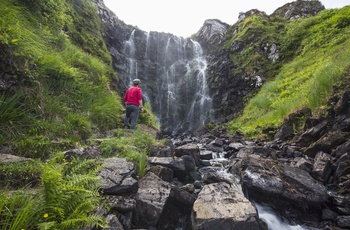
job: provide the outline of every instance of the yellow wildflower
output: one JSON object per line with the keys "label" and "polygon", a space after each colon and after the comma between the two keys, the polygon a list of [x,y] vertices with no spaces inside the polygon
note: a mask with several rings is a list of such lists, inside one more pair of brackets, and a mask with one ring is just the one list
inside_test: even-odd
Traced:
{"label": "yellow wildflower", "polygon": [[43,216],[44,218],[48,218],[48,214],[46,212]]}

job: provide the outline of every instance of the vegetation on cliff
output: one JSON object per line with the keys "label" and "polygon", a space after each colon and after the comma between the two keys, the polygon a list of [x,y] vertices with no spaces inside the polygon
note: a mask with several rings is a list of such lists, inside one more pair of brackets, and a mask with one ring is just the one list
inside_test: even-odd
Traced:
{"label": "vegetation on cliff", "polygon": [[[252,32],[248,33],[249,27],[252,31],[256,31],[257,26],[263,35],[254,39],[261,39],[269,37],[273,37],[272,43],[278,43],[281,48],[281,59],[278,64],[274,63],[267,65],[265,69],[271,69],[275,71],[267,73],[267,77],[266,81],[258,93],[250,99],[241,116],[237,117],[229,123],[229,128],[231,132],[240,131],[249,136],[261,136],[264,129],[272,126],[279,127],[283,121],[289,114],[306,107],[312,109],[314,115],[319,114],[325,106],[328,98],[334,85],[341,84],[342,77],[347,77],[350,60],[350,5],[341,9],[324,10],[316,16],[308,18],[302,18],[290,21],[285,21],[282,25],[280,19],[276,18],[270,21],[258,20],[259,16],[254,15],[241,23],[242,31],[237,36],[237,40],[241,36],[253,36]],[[247,66],[253,69],[257,62],[255,56],[250,55],[246,60]],[[281,29],[271,29],[271,23]]]}
{"label": "vegetation on cliff", "polygon": [[[145,170],[146,155],[150,152],[150,145],[155,144],[155,139],[137,130],[133,135],[126,133],[116,134],[102,142],[93,136],[121,127],[122,102],[111,82],[118,77],[111,67],[111,56],[102,37],[102,25],[95,2],[91,0],[52,0],[44,1],[22,0],[5,0],[0,3],[0,153],[10,153],[19,156],[32,158],[36,160],[7,164],[0,164],[0,175],[2,188],[0,194],[0,229],[77,229],[82,226],[106,226],[103,218],[92,213],[99,202],[98,182],[96,173],[102,162],[98,160],[82,160],[74,159],[67,162],[62,151],[81,147],[88,144],[101,144],[102,154],[106,157],[113,155],[127,158],[138,166],[138,173],[142,176]],[[141,115],[140,122],[147,125],[155,125],[154,118],[149,105],[145,105],[149,112]]]}
{"label": "vegetation on cliff", "polygon": [[54,150],[69,146],[73,146],[87,139],[95,132],[101,132],[117,127],[122,109],[121,101],[117,94],[109,88],[111,79],[117,77],[111,67],[111,58],[102,39],[101,30],[101,23],[98,19],[96,6],[90,1],[26,1],[22,0],[14,1],[5,0],[0,3],[0,44],[1,48],[0,59],[0,68],[3,86],[0,90],[0,134],[0,145],[6,144],[21,156],[46,158]]}

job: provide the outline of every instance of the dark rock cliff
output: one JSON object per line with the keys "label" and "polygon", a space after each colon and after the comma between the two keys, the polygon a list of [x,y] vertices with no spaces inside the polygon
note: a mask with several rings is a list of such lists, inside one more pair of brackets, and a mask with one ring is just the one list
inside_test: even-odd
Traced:
{"label": "dark rock cliff", "polygon": [[113,57],[113,66],[121,81],[115,83],[122,96],[132,79],[136,77],[141,79],[146,102],[151,102],[152,109],[158,118],[162,129],[166,133],[180,133],[188,130],[192,131],[209,122],[226,122],[238,115],[244,108],[245,100],[258,91],[264,81],[279,69],[280,54],[279,41],[264,31],[250,29],[241,36],[236,36],[244,30],[242,23],[250,17],[257,16],[268,23],[274,18],[293,19],[300,17],[313,16],[325,8],[319,1],[296,1],[279,8],[270,16],[257,10],[251,10],[245,13],[241,13],[236,24],[231,26],[216,19],[206,20],[198,32],[190,38],[182,38],[168,33],[146,32],[125,24],[112,12],[104,6],[103,2],[99,1],[99,14],[105,26],[105,32],[104,36],[108,47]]}

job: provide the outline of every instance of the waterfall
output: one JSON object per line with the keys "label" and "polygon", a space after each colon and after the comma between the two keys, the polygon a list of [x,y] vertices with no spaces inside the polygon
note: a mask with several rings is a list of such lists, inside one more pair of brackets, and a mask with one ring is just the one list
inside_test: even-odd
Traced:
{"label": "waterfall", "polygon": [[135,30],[133,30],[129,39],[125,42],[124,51],[125,55],[126,53],[127,61],[128,62],[125,66],[127,67],[127,85],[131,86],[132,84],[132,80],[138,76],[138,66],[137,68],[138,63],[135,57],[136,52],[135,41],[134,43]]}
{"label": "waterfall", "polygon": [[193,120],[198,119],[198,123],[191,122],[190,129],[206,123],[206,119],[210,117],[210,110],[207,109],[212,107],[211,106],[212,101],[209,95],[209,91],[207,86],[206,75],[207,63],[205,58],[203,54],[203,50],[198,42],[192,41],[194,45],[194,54],[193,65],[187,64],[187,68],[189,77],[193,77],[195,75],[198,85],[196,89],[196,94],[195,98],[192,103],[189,113],[189,117],[192,117]]}
{"label": "waterfall", "polygon": [[201,46],[198,42],[169,34],[153,32],[146,32],[133,30],[128,40],[124,42],[124,47],[125,63],[123,80],[126,86],[131,83],[133,78],[137,78],[141,79],[141,87],[146,99],[151,103],[153,113],[157,116],[162,130],[167,133],[177,134],[187,131],[192,131],[210,122],[212,110],[212,101],[209,93],[206,76],[207,62]]}

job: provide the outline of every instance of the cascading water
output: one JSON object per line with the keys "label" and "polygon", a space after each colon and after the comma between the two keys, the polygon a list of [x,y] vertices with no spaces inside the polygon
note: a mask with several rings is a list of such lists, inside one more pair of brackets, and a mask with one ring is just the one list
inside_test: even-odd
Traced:
{"label": "cascading water", "polygon": [[[259,218],[263,220],[267,224],[268,230],[308,230],[300,225],[293,225],[286,222],[275,213],[270,207],[255,203],[254,204],[258,212]],[[229,181],[235,189],[243,194],[242,188],[237,177],[232,174],[227,172],[227,168],[230,164],[228,159],[224,157],[224,152],[219,153],[213,153],[212,160],[210,160],[212,166],[207,168],[203,168],[199,171],[212,170],[210,171],[216,170],[225,181]]]}
{"label": "cascading water", "polygon": [[199,43],[190,39],[186,39],[169,34],[150,32],[147,33],[134,30],[131,34],[129,38],[124,44],[125,66],[125,76],[122,76],[125,85],[129,85],[132,81],[136,77],[141,79],[141,85],[145,98],[151,103],[153,112],[155,113],[159,120],[161,128],[165,133],[170,133],[175,134],[187,131],[192,131],[209,122],[212,117],[212,101],[209,95],[206,76],[207,63],[201,47]]}
{"label": "cascading water", "polygon": [[191,78],[194,76],[197,82],[195,90],[195,94],[194,99],[190,108],[188,116],[189,121],[194,121],[197,119],[199,123],[190,122],[190,129],[197,127],[206,123],[206,119],[210,116],[210,109],[208,112],[207,108],[211,108],[212,99],[209,97],[209,93],[206,80],[206,75],[207,63],[205,58],[203,54],[203,50],[198,42],[192,41],[194,46],[194,59],[186,65],[187,69],[187,73],[186,77]]}
{"label": "cascading water", "polygon": [[126,85],[131,85],[134,78],[137,78],[138,72],[137,64],[138,64],[136,59],[135,58],[136,51],[135,48],[134,38],[135,34],[135,29],[131,34],[131,35],[128,41],[125,42],[124,51],[127,57],[127,61],[128,63],[126,64],[127,70],[127,78],[126,80],[128,84]]}
{"label": "cascading water", "polygon": [[270,208],[262,205],[256,204],[255,205],[256,209],[257,208],[259,215],[259,217],[265,221],[267,223],[268,227],[269,230],[306,230],[305,228],[300,225],[292,225],[285,223],[280,217],[279,219],[278,215]]}

